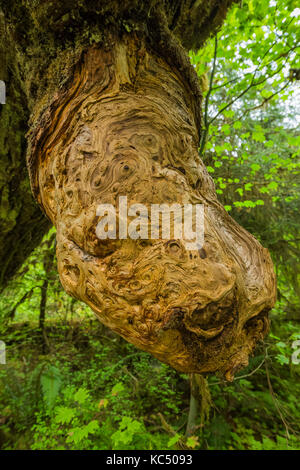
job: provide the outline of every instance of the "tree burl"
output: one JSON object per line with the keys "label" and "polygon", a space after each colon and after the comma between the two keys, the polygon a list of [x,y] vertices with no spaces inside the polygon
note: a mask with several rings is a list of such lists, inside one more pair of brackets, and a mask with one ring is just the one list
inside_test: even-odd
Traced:
{"label": "tree burl", "polygon": [[[210,2],[150,2],[124,2],[130,6],[125,13],[118,2],[112,2],[109,15],[103,6],[101,39],[90,44],[76,42],[84,30],[76,19],[64,19],[66,25],[72,25],[70,40],[76,48],[62,84],[48,78],[38,92],[38,98],[31,108],[31,123],[28,135],[28,166],[33,194],[57,230],[57,248],[58,268],[62,284],[67,292],[88,304],[104,324],[132,343],[182,372],[197,373],[221,372],[231,381],[236,370],[248,364],[249,355],[268,330],[268,313],[274,304],[276,287],[274,271],[269,253],[259,242],[232,219],[217,200],[214,184],[199,157],[198,148],[201,131],[201,91],[197,75],[190,63],[185,48],[198,47],[219,27],[231,2],[214,1]],[[96,234],[97,219],[96,212],[98,204],[111,204],[116,207],[120,196],[127,196],[128,204],[143,204],[149,208],[151,204],[202,204],[204,208],[204,246],[199,250],[188,250],[181,239],[160,240],[99,239]],[[69,44],[63,46],[50,61],[47,70],[63,60],[73,47]],[[43,27],[43,15],[36,15],[33,31]]]}

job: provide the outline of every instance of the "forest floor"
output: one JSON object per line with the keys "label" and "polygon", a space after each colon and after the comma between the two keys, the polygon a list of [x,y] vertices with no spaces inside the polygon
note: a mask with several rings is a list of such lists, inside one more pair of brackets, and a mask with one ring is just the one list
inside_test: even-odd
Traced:
{"label": "forest floor", "polygon": [[189,377],[161,363],[148,354],[135,348],[94,320],[61,322],[47,320],[44,332],[34,322],[13,323],[0,335],[6,346],[6,364],[0,365],[0,449],[172,449],[180,448],[193,449],[300,449],[299,367],[276,360],[276,351],[273,343],[261,345],[246,370],[241,371],[233,383],[226,383],[216,376],[208,378],[211,403],[208,417],[200,416],[204,398],[199,397],[200,413],[191,435],[186,439],[185,432],[189,408]]}

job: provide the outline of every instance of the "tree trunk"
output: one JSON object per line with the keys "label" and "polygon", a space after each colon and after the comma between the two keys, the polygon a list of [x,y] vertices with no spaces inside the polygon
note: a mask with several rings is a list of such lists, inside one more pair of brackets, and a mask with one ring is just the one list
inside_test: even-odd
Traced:
{"label": "tree trunk", "polygon": [[192,435],[195,430],[196,422],[197,419],[199,415],[199,396],[196,395],[195,390],[196,386],[195,381],[195,374],[191,374],[190,381],[190,401],[188,417],[185,436],[188,437]]}
{"label": "tree trunk", "polygon": [[206,421],[208,421],[212,405],[212,401],[207,379],[201,375],[195,374],[190,374],[190,403],[187,426],[186,429],[186,437],[191,436],[196,430],[196,422],[199,417],[199,422],[200,432],[202,433]]}
{"label": "tree trunk", "polygon": [[14,61],[16,57],[16,46],[9,36],[6,30],[4,20],[0,6],[0,80],[5,81],[6,89],[6,104],[0,105],[0,290],[4,287],[21,266],[31,252],[40,242],[44,234],[49,230],[50,224],[49,220],[42,214],[31,193],[26,164],[26,140],[25,135],[28,129],[28,122],[30,115],[28,102],[19,71]]}
{"label": "tree trunk", "polygon": [[[40,205],[57,228],[57,247],[58,267],[62,284],[68,293],[90,305],[100,320],[129,341],[180,371],[198,373],[221,371],[230,381],[237,369],[247,364],[249,355],[268,329],[268,312],[275,302],[275,278],[269,253],[230,217],[217,200],[214,185],[198,155],[199,138],[201,134],[201,93],[197,76],[180,42],[199,45],[220,25],[230,1],[192,2],[163,2],[158,8],[155,2],[137,2],[131,1],[130,19],[124,19],[126,3],[112,2],[108,8],[101,2],[101,15],[109,21],[102,11],[118,4],[118,16],[109,32],[107,26],[97,44],[78,47],[77,41],[82,33],[82,24],[75,21],[70,34],[75,45],[72,54],[64,49],[51,64],[51,76],[65,77],[63,84],[44,76],[35,103],[28,99],[32,122],[29,137],[28,164],[33,192]],[[128,205],[143,204],[149,211],[151,204],[200,204],[204,206],[205,242],[202,248],[191,251],[183,238],[139,240],[121,238],[101,240],[96,236],[97,208],[100,203],[118,206],[120,196],[127,196]],[[44,10],[38,8],[34,14],[28,7],[35,20],[31,41],[37,44],[39,30],[48,18]],[[60,37],[47,30],[46,40],[53,48]],[[37,65],[31,60],[28,77],[37,72]],[[53,12],[49,3],[49,25],[53,20]],[[19,59],[19,67],[23,67],[24,59]],[[196,29],[195,18],[200,20]]]}
{"label": "tree trunk", "polygon": [[46,279],[45,279],[41,287],[41,295],[40,304],[39,323],[39,328],[40,328],[43,333],[44,331],[45,315],[46,311],[47,295],[48,284],[48,280]]}
{"label": "tree trunk", "polygon": [[42,244],[46,247],[45,248],[43,260],[43,266],[45,274],[45,278],[41,287],[40,313],[39,318],[39,327],[42,331],[44,338],[45,336],[44,326],[45,320],[47,299],[47,291],[49,286],[49,282],[51,279],[51,272],[53,268],[55,253],[55,249],[53,243],[56,235],[52,234],[49,239]]}
{"label": "tree trunk", "polygon": [[[50,228],[49,220],[43,215],[32,197],[26,166],[26,133],[35,126],[34,114],[46,107],[56,88],[68,80],[70,71],[83,50],[94,42],[105,43],[107,32],[113,30],[120,34],[129,30],[148,35],[154,43],[158,42],[155,38],[159,28],[156,22],[165,24],[187,49],[199,48],[211,33],[217,30],[224,20],[228,8],[234,0],[216,0],[192,2],[188,0],[166,0],[161,2],[160,15],[154,22],[154,31],[151,31],[151,23],[157,14],[157,0],[95,0],[91,2],[80,0],[47,2],[40,0],[33,2],[23,2],[19,0],[0,0],[0,80],[6,81],[6,104],[0,106],[0,290],[4,288],[45,234]],[[162,50],[167,45],[162,42],[159,46]]]}
{"label": "tree trunk", "polygon": [[[213,183],[198,155],[198,104],[187,77],[156,54],[146,43],[131,34],[121,40],[112,36],[106,48],[90,48],[84,55],[67,90],[57,94],[56,99],[43,118],[43,125],[32,135],[30,161],[32,187],[37,199],[57,228],[57,245],[58,267],[62,283],[67,292],[90,305],[102,322],[139,347],[148,351],[179,370],[200,373],[222,370],[230,380],[235,370],[246,363],[256,341],[266,333],[268,326],[267,313],[275,300],[275,283],[272,265],[269,255],[254,238],[233,221],[217,200]],[[128,207],[133,203],[144,204],[150,211],[150,204],[197,203],[205,205],[205,244],[200,250],[189,251],[183,240],[136,240],[126,239],[98,240],[96,233],[98,203],[118,205],[120,195],[128,197]]]}

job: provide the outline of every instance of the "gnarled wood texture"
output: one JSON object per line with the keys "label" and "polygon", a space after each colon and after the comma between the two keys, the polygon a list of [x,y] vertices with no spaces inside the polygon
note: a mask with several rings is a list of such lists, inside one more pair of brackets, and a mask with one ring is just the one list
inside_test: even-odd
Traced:
{"label": "gnarled wood texture", "polygon": [[[67,88],[58,91],[30,139],[29,166],[33,191],[39,202],[57,228],[57,257],[61,281],[67,292],[89,304],[102,322],[132,343],[181,371],[200,373],[222,371],[230,381],[237,369],[247,364],[249,354],[268,330],[268,312],[275,302],[275,280],[272,263],[268,251],[230,217],[217,200],[214,185],[198,155],[199,103],[188,74],[169,64],[142,39],[130,33],[121,40],[112,36],[105,47],[91,47],[82,57]],[[96,235],[96,208],[101,203],[118,204],[118,197],[128,196],[128,204],[142,203],[148,206],[153,203],[205,204],[205,243],[200,251],[187,251],[181,240],[99,240]]]}
{"label": "gnarled wood texture", "polygon": [[7,105],[0,105],[0,287],[1,290],[16,272],[29,254],[38,244],[49,227],[49,222],[41,213],[31,195],[25,161],[27,132],[40,123],[38,117],[52,100],[54,91],[69,79],[70,71],[77,62],[82,51],[95,43],[105,46],[109,32],[113,31],[119,36],[129,31],[143,35],[158,51],[159,55],[173,61],[175,65],[178,61],[178,46],[174,45],[174,38],[188,50],[200,47],[210,35],[220,27],[233,0],[63,0],[0,0],[0,80],[5,80],[7,88]]}

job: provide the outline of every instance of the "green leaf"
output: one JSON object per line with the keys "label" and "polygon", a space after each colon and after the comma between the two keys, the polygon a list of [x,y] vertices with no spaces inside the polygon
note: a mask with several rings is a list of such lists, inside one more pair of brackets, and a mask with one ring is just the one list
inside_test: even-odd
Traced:
{"label": "green leaf", "polygon": [[260,170],[261,166],[259,164],[255,163],[254,163],[252,164],[251,165],[251,169],[255,172],[259,170]]}
{"label": "green leaf", "polygon": [[276,190],[278,187],[278,183],[274,181],[273,181],[269,183],[267,187],[269,190]]}
{"label": "green leaf", "polygon": [[223,113],[225,117],[230,118],[232,118],[234,115],[234,111],[232,110],[225,110]]}
{"label": "green leaf", "polygon": [[225,135],[229,135],[230,133],[230,125],[228,124],[224,124],[221,128],[221,133],[222,131]]}
{"label": "green leaf", "polygon": [[118,382],[112,389],[111,393],[113,396],[117,395],[121,392],[124,391],[124,386],[122,382]]}
{"label": "green leaf", "polygon": [[288,358],[282,354],[279,354],[275,356],[277,361],[282,365],[289,364],[289,358]]}
{"label": "green leaf", "polygon": [[233,124],[233,128],[236,129],[241,129],[242,125],[241,121],[237,121]]}
{"label": "green leaf", "polygon": [[255,202],[254,202],[250,200],[246,200],[242,202],[244,203],[243,204],[245,207],[252,208],[256,206]]}
{"label": "green leaf", "polygon": [[86,427],[87,430],[89,434],[91,433],[95,433],[99,428],[99,424],[97,420],[92,420],[91,423],[90,421]]}
{"label": "green leaf", "polygon": [[74,397],[74,401],[79,402],[77,403],[82,404],[84,403],[88,400],[89,396],[89,392],[85,389],[83,388],[79,388],[77,392],[75,393]]}
{"label": "green leaf", "polygon": [[272,96],[273,92],[270,90],[262,89],[261,94],[262,97],[265,98],[270,98],[268,97]]}
{"label": "green leaf", "polygon": [[55,409],[56,411],[55,422],[63,424],[69,424],[76,414],[76,410],[74,409],[62,406],[60,406]]}
{"label": "green leaf", "polygon": [[52,366],[48,366],[41,375],[40,381],[43,394],[43,397],[48,408],[52,408],[59,393],[60,388],[62,383],[60,371],[56,367]]}
{"label": "green leaf", "polygon": [[172,447],[180,440],[180,436],[181,435],[177,434],[176,435],[170,438],[167,444],[168,447]]}
{"label": "green leaf", "polygon": [[186,442],[187,446],[193,449],[198,445],[199,445],[199,440],[198,436],[190,436],[187,440]]}
{"label": "green leaf", "polygon": [[97,421],[93,419],[89,424],[85,426],[72,428],[69,433],[69,435],[67,439],[66,438],[66,442],[73,442],[76,444],[78,444],[85,439],[88,438],[89,434],[93,434],[99,429],[99,425]]}
{"label": "green leaf", "polygon": [[242,133],[241,138],[246,140],[247,139],[249,138],[250,134],[250,132],[248,132],[243,134]]}
{"label": "green leaf", "polygon": [[265,140],[265,136],[263,132],[260,131],[256,131],[252,133],[252,137],[253,139],[254,140],[258,142],[264,142]]}

